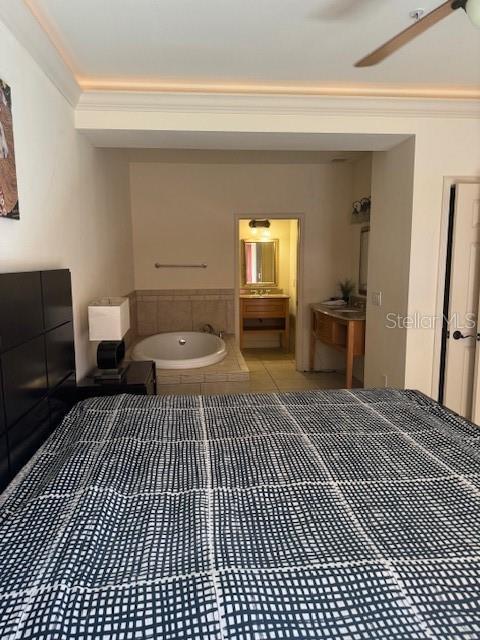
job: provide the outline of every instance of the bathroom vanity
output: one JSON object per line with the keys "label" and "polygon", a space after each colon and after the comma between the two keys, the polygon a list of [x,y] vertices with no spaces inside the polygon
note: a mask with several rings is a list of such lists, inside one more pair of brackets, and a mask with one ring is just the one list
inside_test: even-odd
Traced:
{"label": "bathroom vanity", "polygon": [[314,370],[315,350],[317,340],[335,349],[345,353],[346,371],[345,388],[352,389],[353,365],[355,357],[365,355],[365,310],[357,308],[334,308],[319,304],[313,304],[311,308],[310,358],[309,364],[310,370]]}
{"label": "bathroom vanity", "polygon": [[240,296],[240,348],[244,347],[244,338],[245,334],[258,333],[276,333],[280,335],[282,347],[287,351],[289,348],[289,296],[282,294],[267,294],[263,295],[251,294],[245,294]]}

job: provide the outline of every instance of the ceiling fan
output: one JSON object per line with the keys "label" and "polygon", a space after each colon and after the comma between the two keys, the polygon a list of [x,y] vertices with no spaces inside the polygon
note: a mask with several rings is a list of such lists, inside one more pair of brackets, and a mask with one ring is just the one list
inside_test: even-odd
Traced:
{"label": "ceiling fan", "polygon": [[396,51],[437,23],[459,9],[463,9],[467,14],[474,25],[480,27],[480,0],[448,0],[432,11],[420,18],[413,24],[401,32],[371,53],[356,63],[355,67],[366,67],[375,65],[382,61]]}

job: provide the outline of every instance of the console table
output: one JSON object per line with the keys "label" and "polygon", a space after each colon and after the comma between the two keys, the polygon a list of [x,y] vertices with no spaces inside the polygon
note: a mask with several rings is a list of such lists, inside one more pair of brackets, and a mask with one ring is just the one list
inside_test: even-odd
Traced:
{"label": "console table", "polygon": [[244,338],[245,334],[258,333],[275,333],[280,334],[282,347],[287,351],[289,348],[289,296],[285,295],[276,294],[263,296],[253,295],[244,295],[240,296],[240,348],[244,347]]}
{"label": "console table", "polygon": [[345,388],[352,389],[353,363],[355,357],[365,354],[365,314],[363,310],[343,309],[334,309],[317,304],[311,306],[310,358],[309,364],[310,370],[314,370],[315,349],[317,340],[337,350],[345,353],[346,373]]}

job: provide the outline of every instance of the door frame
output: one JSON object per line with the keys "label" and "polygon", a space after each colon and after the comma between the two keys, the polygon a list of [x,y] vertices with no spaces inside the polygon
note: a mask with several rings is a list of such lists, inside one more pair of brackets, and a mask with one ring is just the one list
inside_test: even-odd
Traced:
{"label": "door frame", "polygon": [[436,302],[436,316],[439,320],[435,324],[434,347],[434,352],[432,376],[431,397],[438,401],[439,397],[439,389],[442,361],[442,343],[443,323],[441,320],[443,316],[446,283],[448,243],[450,212],[450,206],[451,190],[454,185],[458,183],[480,183],[480,176],[450,176],[444,177],[443,186],[439,248],[438,271]]}
{"label": "door frame", "polygon": [[235,285],[234,289],[235,295],[235,337],[238,344],[239,339],[240,319],[239,320],[240,308],[239,298],[240,292],[240,248],[239,221],[246,219],[248,220],[256,218],[274,220],[297,220],[298,228],[297,267],[297,311],[295,327],[295,360],[296,370],[301,371],[305,370],[303,361],[304,357],[304,307],[303,303],[304,295],[304,252],[305,230],[305,214],[296,212],[288,213],[244,212],[242,213],[234,213],[234,262]]}

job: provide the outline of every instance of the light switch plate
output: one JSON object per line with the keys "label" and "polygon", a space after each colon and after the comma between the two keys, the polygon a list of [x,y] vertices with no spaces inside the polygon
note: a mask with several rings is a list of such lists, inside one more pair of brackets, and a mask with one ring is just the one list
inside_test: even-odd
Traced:
{"label": "light switch plate", "polygon": [[371,297],[371,299],[372,305],[380,307],[382,306],[382,292],[380,291],[375,291],[377,292],[372,292]]}

